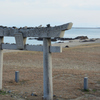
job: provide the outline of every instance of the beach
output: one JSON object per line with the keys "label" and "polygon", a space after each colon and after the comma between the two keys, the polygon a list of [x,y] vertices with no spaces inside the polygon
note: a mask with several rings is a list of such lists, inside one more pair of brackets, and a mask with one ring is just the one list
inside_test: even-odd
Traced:
{"label": "beach", "polygon": [[80,45],[89,44],[96,43],[100,43],[100,38],[93,38],[95,39],[91,39],[79,40],[81,39],[70,40],[66,42],[67,41],[64,42],[63,40],[61,43],[57,43],[51,45],[56,46],[66,47],[66,46],[70,47],[74,47]]}
{"label": "beach", "polygon": [[[72,40],[68,42],[64,43],[60,43],[52,44],[54,46],[63,46],[62,53],[52,53],[53,74],[53,82],[54,100],[99,100],[100,98],[100,39],[95,39],[95,41],[85,40]],[[11,90],[12,92],[10,94],[6,94],[6,97],[2,95],[2,98],[7,98],[5,99],[10,98],[9,100],[21,100],[19,99],[26,100],[42,100],[43,92],[43,52],[27,51],[4,50],[3,77],[3,91],[7,91]],[[84,77],[88,77],[88,83],[89,91],[85,92],[83,89],[83,83]],[[14,77],[15,71],[19,71],[20,73],[20,79],[19,83],[14,82]],[[32,94],[34,92],[38,95],[36,96],[31,96],[31,92]]]}

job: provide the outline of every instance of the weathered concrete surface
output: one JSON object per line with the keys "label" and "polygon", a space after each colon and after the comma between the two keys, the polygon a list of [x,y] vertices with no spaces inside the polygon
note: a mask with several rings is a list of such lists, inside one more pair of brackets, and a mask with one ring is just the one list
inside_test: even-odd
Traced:
{"label": "weathered concrete surface", "polygon": [[0,37],[0,89],[2,89],[2,81],[3,69],[3,52],[1,44],[2,44],[3,40],[3,39],[4,38]]}
{"label": "weathered concrete surface", "polygon": [[[43,52],[43,46],[35,45],[25,45],[23,49],[21,50],[34,51],[39,51]],[[18,49],[16,44],[2,44],[2,49],[15,50],[20,50]],[[62,47],[60,46],[50,46],[50,52],[59,52],[57,53],[62,52]]]}
{"label": "weathered concrete surface", "polygon": [[22,33],[23,37],[43,37],[47,38],[54,37],[63,37],[64,35],[65,30],[67,30],[71,29],[71,28],[73,24],[71,23],[66,23],[68,24],[59,25],[61,26],[49,27],[39,27],[33,28],[33,27],[19,28],[18,29],[13,27],[6,27],[0,26],[0,36],[16,36],[14,34],[18,33]]}
{"label": "weathered concrete surface", "polygon": [[53,100],[53,89],[52,76],[52,55],[50,51],[50,48],[49,48],[51,45],[51,39],[49,38],[50,39],[44,38],[43,39],[43,88],[44,92],[43,90],[44,94],[44,99],[47,100]]}

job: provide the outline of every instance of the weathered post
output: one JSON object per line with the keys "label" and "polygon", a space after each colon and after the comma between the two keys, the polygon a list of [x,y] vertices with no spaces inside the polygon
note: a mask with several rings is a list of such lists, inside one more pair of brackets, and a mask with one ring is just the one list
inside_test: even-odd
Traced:
{"label": "weathered post", "polygon": [[0,89],[2,89],[2,81],[3,69],[3,50],[2,49],[3,37],[0,37]]}
{"label": "weathered post", "polygon": [[88,77],[84,77],[84,90],[88,90]]}
{"label": "weathered post", "polygon": [[53,100],[53,91],[52,78],[52,56],[50,50],[51,42],[51,38],[43,38],[43,68],[44,66],[43,71],[43,81],[44,95],[44,100]]}
{"label": "weathered post", "polygon": [[19,71],[16,71],[15,74],[15,82],[17,82],[18,84],[19,80]]}

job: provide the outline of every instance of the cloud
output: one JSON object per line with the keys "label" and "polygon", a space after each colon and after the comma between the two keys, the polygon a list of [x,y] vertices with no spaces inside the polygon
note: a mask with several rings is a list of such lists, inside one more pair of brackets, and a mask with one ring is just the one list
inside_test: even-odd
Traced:
{"label": "cloud", "polygon": [[44,24],[44,25],[49,23],[54,24],[62,24],[68,22],[74,22],[74,25],[80,25],[80,23],[84,23],[84,22],[92,24],[92,22],[99,25],[98,23],[100,23],[99,19],[100,17],[100,0],[0,0],[0,17],[2,20],[0,24],[7,25],[12,25],[16,24],[18,26],[22,26],[29,25],[27,26],[42,24],[40,23]]}

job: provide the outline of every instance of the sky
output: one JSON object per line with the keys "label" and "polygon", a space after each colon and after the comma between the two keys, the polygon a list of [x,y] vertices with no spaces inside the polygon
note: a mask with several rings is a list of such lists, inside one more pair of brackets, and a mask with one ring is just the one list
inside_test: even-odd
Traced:
{"label": "sky", "polygon": [[71,22],[73,23],[73,27],[100,27],[100,0],[0,0],[0,25],[11,27],[13,26],[20,27],[28,26],[29,27],[35,27],[40,25],[45,26],[48,24],[52,25],[50,26],[60,25]]}

